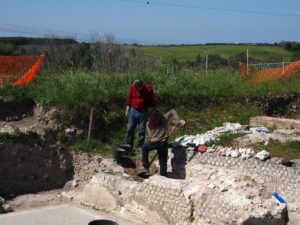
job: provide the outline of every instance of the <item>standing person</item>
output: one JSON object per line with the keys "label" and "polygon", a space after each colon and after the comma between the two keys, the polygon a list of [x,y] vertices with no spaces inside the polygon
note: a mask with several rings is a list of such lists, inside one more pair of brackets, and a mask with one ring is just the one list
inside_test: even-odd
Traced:
{"label": "standing person", "polygon": [[179,119],[177,112],[173,109],[166,113],[167,114],[162,115],[158,110],[154,109],[154,110],[150,111],[149,120],[147,124],[147,129],[148,135],[150,139],[150,142],[145,143],[142,148],[142,156],[143,170],[140,172],[149,172],[149,158],[148,160],[149,151],[154,150],[158,151],[160,170],[160,176],[167,176],[167,169],[168,147],[168,122],[170,118],[174,118],[176,126],[180,124]]}
{"label": "standing person", "polygon": [[127,97],[126,104],[126,110],[125,114],[128,118],[127,135],[127,142],[133,149],[134,143],[134,135],[137,124],[139,128],[139,135],[137,145],[138,150],[143,146],[145,138],[146,128],[148,113],[149,108],[156,108],[156,102],[154,93],[152,87],[148,84],[140,80],[136,80],[130,85],[130,89]]}

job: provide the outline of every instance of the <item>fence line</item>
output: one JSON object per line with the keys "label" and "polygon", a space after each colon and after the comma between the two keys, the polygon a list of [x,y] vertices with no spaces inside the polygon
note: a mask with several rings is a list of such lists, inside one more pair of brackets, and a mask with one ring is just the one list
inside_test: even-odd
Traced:
{"label": "fence line", "polygon": [[241,78],[241,82],[246,82],[257,83],[261,82],[266,81],[276,80],[289,75],[294,74],[300,71],[300,60],[294,62],[269,63],[267,64],[257,64],[247,65],[242,62],[239,62],[240,72]]}
{"label": "fence line", "polygon": [[249,67],[252,67],[258,70],[262,70],[272,68],[284,67],[292,63],[293,62],[279,62],[275,63],[263,63],[253,64],[249,64]]}

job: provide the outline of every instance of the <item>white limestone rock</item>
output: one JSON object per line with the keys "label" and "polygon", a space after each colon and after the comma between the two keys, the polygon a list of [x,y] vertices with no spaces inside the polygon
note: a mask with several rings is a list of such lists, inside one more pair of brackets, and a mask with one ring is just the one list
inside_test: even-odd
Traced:
{"label": "white limestone rock", "polygon": [[265,150],[262,150],[262,151],[256,154],[255,157],[256,158],[262,161],[266,160],[270,155],[270,153]]}

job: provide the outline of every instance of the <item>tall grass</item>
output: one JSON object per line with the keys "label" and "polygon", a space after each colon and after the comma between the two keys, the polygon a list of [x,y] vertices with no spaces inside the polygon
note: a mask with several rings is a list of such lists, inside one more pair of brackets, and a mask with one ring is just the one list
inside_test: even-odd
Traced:
{"label": "tall grass", "polygon": [[250,98],[278,94],[298,93],[300,90],[300,78],[296,76],[293,78],[287,78],[276,81],[251,85],[245,85],[240,83],[240,77],[238,72],[232,70],[222,69],[216,71],[202,72],[194,72],[188,70],[173,74],[167,74],[157,71],[140,71],[133,74],[121,73],[106,74],[102,73],[76,72],[69,71],[64,73],[48,75],[39,74],[36,79],[32,84],[26,86],[13,88],[9,87],[0,89],[0,96],[8,95],[13,96],[20,101],[25,101],[29,99],[34,99],[41,103],[44,107],[53,106],[62,108],[88,121],[88,116],[91,108],[95,107],[95,128],[100,132],[97,132],[101,138],[101,142],[113,144],[123,142],[126,134],[125,102],[128,92],[130,83],[135,79],[141,79],[148,83],[152,86],[157,97],[157,101],[159,109],[164,112],[174,107],[187,122],[187,126],[181,131],[187,133],[198,133],[211,129],[216,126],[220,126],[224,121],[237,122],[247,124],[251,116],[261,115],[256,106],[245,103],[245,98]]}
{"label": "tall grass", "polygon": [[161,72],[145,71],[133,74],[119,73],[112,74],[81,72],[73,72],[71,71],[59,74],[54,74],[46,76],[40,74],[37,78],[34,83],[23,87],[7,88],[0,89],[0,95],[12,95],[18,98],[31,98],[36,99],[45,106],[59,106],[80,115],[87,115],[91,107],[97,107],[101,109],[102,113],[112,113],[111,110],[123,110],[125,106],[125,102],[129,88],[129,84],[135,79],[141,79],[150,84],[153,88],[158,100],[158,105],[168,107],[185,107],[189,109],[196,108],[205,104],[212,104],[217,103],[221,100],[260,96],[279,94],[299,93],[300,89],[300,78],[287,78],[276,81],[263,83],[252,85],[247,85],[240,83],[239,73],[233,70],[221,69],[216,71],[204,72],[183,71],[179,73],[171,74],[166,74]]}

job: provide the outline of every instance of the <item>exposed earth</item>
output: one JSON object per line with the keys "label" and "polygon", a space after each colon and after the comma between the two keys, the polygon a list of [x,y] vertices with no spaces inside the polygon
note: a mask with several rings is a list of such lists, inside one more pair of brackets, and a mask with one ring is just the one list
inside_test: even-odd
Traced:
{"label": "exposed earth", "polygon": [[[171,178],[164,178],[156,175],[158,170],[158,162],[154,163],[148,176],[139,176],[138,171],[141,164],[140,159],[131,159],[126,157],[118,164],[110,157],[104,157],[97,153],[87,153],[76,151],[72,151],[56,144],[45,147],[27,144],[9,144],[0,144],[0,195],[4,198],[0,203],[0,211],[25,211],[30,209],[53,205],[70,204],[88,207],[108,213],[131,224],[223,224],[262,224],[258,221],[269,221],[263,224],[281,224],[300,225],[300,202],[288,202],[287,208],[272,201],[271,195],[272,183],[262,175],[267,171],[273,172],[268,168],[274,168],[279,170],[284,167],[273,160],[274,164],[268,162],[257,162],[256,168],[247,170],[234,168],[235,163],[245,168],[257,161],[236,161],[219,156],[215,156],[210,153],[198,153],[196,157],[190,153],[178,156],[170,150],[168,171]],[[13,110],[0,114],[0,132],[13,132],[16,127],[22,131],[33,130],[43,136],[48,128],[56,130],[59,126],[55,118],[57,109],[43,110],[38,104],[30,103],[27,108],[23,108],[18,115],[10,115]],[[291,136],[296,140],[300,139],[299,130],[295,129],[276,130],[267,135],[251,134],[239,138],[235,141],[240,147],[259,142],[266,142],[270,138],[282,141],[291,140]],[[286,182],[292,181],[293,187],[299,187],[300,180],[295,180],[294,175],[300,176],[299,164],[296,160],[291,170],[286,170],[291,176]],[[245,220],[229,223],[228,213],[231,212],[232,218],[238,218],[239,214],[232,213],[234,209],[238,212],[239,206],[248,210],[241,216]],[[62,128],[66,134],[83,132],[77,126]],[[287,185],[285,196],[290,201],[289,195],[294,192],[296,200],[300,196]],[[214,212],[209,215],[197,210],[200,205]],[[226,200],[230,204],[237,202],[229,208],[220,208]],[[14,104],[12,99],[4,99],[1,104]],[[175,172],[179,167],[186,171],[184,175]],[[259,173],[255,170],[260,166],[264,172]],[[220,210],[224,216],[223,220],[219,219]],[[287,214],[289,218],[289,223],[284,222]],[[211,198],[218,195],[219,199]],[[169,215],[164,217],[161,213]],[[164,193],[161,197],[158,193]]]}

